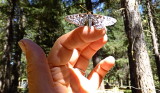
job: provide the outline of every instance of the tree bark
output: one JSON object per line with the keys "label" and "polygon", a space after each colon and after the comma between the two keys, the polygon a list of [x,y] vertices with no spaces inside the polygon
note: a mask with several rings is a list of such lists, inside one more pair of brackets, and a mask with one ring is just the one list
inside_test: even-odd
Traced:
{"label": "tree bark", "polygon": [[159,50],[158,42],[156,41],[158,41],[156,33],[156,31],[155,27],[153,23],[153,17],[151,12],[151,8],[150,1],[148,0],[146,0],[146,4],[148,15],[148,20],[149,24],[152,37],[153,49],[153,51],[155,55],[154,54],[156,63],[157,66],[157,70],[159,79],[160,82],[160,54],[158,48]]}
{"label": "tree bark", "polygon": [[[2,75],[1,74],[0,80],[2,83],[1,87],[0,88],[0,93],[16,93],[18,92],[17,87],[18,89],[19,75],[19,70],[21,55],[21,51],[19,47],[18,46],[18,41],[23,38],[24,34],[24,30],[20,23],[21,23],[20,19],[21,14],[20,13],[20,8],[16,5],[17,1],[15,0],[11,0],[9,3],[10,11],[10,15],[9,15],[7,28],[6,35],[6,41],[4,50],[4,54],[2,59],[2,63],[1,67],[2,67],[1,71]],[[17,21],[14,21],[15,20]]]}
{"label": "tree bark", "polygon": [[138,1],[136,0],[122,0],[122,6],[124,9],[124,16],[125,32],[126,32],[129,44],[128,49],[129,63],[130,69],[130,73],[132,89],[132,93],[156,93],[155,91],[155,87],[152,74],[149,57],[147,51],[145,42],[144,37],[144,35],[142,27],[141,19],[138,8]]}
{"label": "tree bark", "polygon": [[10,78],[11,76],[11,67],[10,62],[11,64],[11,57],[12,59],[11,54],[12,49],[13,35],[13,21],[12,21],[14,17],[15,3],[15,1],[9,3],[11,6],[10,11],[10,15],[8,19],[6,35],[6,42],[4,50],[4,54],[2,60],[2,75],[1,80],[2,84],[0,92],[1,91],[3,93],[9,93],[10,86],[11,82]]}
{"label": "tree bark", "polygon": [[85,3],[87,10],[92,12],[93,10],[92,4],[91,0],[85,0]]}

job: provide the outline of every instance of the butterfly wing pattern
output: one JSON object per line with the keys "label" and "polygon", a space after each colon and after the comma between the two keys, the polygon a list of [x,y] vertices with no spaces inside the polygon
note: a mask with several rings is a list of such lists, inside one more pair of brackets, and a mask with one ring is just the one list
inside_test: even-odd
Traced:
{"label": "butterfly wing pattern", "polygon": [[91,22],[93,22],[93,26],[94,26],[98,29],[104,28],[105,26],[109,26],[114,25],[117,21],[117,20],[113,18],[108,16],[96,15],[92,15],[93,17],[92,16],[93,21]]}
{"label": "butterfly wing pattern", "polygon": [[82,14],[77,14],[69,15],[65,17],[66,21],[68,21],[70,23],[74,24],[78,26],[83,26],[88,25],[89,27],[93,26],[97,28],[95,29],[101,29],[105,27],[106,26],[110,26],[116,23],[118,21],[116,19],[108,16],[105,16],[92,14],[80,13]]}
{"label": "butterfly wing pattern", "polygon": [[74,24],[78,26],[84,26],[88,18],[87,19],[88,15],[89,14],[84,14],[86,13],[82,14],[77,14],[69,15],[65,17],[66,21],[68,21],[70,23]]}

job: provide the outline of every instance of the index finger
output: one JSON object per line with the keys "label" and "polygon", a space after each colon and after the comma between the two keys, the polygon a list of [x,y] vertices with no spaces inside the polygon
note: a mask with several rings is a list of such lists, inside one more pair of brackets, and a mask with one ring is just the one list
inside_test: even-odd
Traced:
{"label": "index finger", "polygon": [[76,29],[64,35],[57,39],[57,40],[51,50],[48,56],[48,61],[51,67],[52,66],[58,66],[67,64],[67,63],[70,59],[72,55],[74,49],[78,49],[84,46],[86,46],[90,43],[95,41],[101,38],[105,35],[105,29],[98,30],[93,27],[89,28],[88,26],[83,26],[85,27],[79,27]]}

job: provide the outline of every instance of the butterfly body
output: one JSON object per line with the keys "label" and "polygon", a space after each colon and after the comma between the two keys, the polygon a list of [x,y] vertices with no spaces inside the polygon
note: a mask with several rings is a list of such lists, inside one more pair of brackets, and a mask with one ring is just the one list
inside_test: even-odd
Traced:
{"label": "butterfly body", "polygon": [[69,15],[65,17],[66,21],[67,21],[74,24],[78,26],[83,26],[88,25],[89,27],[93,26],[97,28],[97,29],[101,29],[105,27],[105,26],[109,26],[112,25],[117,22],[117,20],[111,17],[107,16],[98,15],[89,13],[88,14],[86,13],[79,13],[81,14],[77,14]]}

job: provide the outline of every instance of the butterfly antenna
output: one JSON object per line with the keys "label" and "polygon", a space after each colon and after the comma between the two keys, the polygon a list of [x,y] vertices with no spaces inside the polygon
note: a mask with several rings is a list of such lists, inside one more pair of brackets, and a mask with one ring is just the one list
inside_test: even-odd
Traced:
{"label": "butterfly antenna", "polygon": [[80,7],[89,13],[92,13],[89,11],[81,5],[80,6]]}

